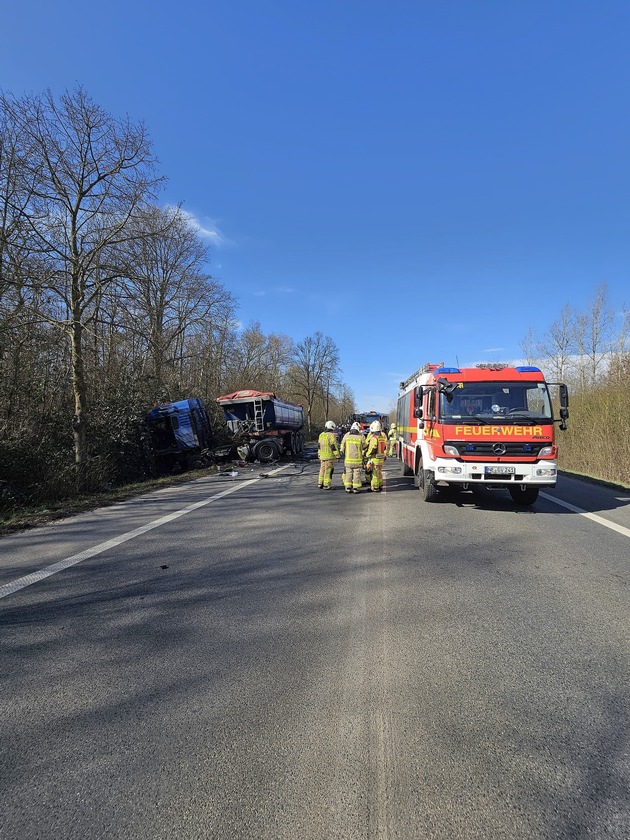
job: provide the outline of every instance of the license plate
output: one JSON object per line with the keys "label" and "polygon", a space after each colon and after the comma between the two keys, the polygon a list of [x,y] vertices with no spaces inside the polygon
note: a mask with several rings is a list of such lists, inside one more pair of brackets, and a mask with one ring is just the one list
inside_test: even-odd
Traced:
{"label": "license plate", "polygon": [[492,466],[485,466],[485,474],[500,475],[508,475],[516,473],[516,468],[513,466],[494,465]]}

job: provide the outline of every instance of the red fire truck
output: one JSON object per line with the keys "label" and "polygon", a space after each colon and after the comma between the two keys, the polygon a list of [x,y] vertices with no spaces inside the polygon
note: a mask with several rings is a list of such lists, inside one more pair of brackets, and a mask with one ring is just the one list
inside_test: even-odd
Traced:
{"label": "red fire truck", "polygon": [[369,433],[372,422],[377,421],[381,423],[382,429],[386,431],[389,426],[389,418],[387,414],[382,414],[374,410],[369,411],[369,412],[357,413],[352,414],[348,419],[348,425],[358,421],[361,431],[365,434]]}
{"label": "red fire truck", "polygon": [[[412,475],[426,501],[436,501],[441,488],[452,487],[463,489],[478,487],[507,489],[516,503],[530,506],[536,501],[540,487],[554,487],[557,479],[557,449],[554,436],[554,422],[564,431],[568,417],[568,389],[564,383],[547,383],[540,369],[532,366],[511,367],[501,364],[481,364],[474,368],[446,367],[442,364],[426,364],[401,383],[397,409],[398,454],[404,475]],[[558,420],[554,419],[550,386],[557,386],[560,407]]]}

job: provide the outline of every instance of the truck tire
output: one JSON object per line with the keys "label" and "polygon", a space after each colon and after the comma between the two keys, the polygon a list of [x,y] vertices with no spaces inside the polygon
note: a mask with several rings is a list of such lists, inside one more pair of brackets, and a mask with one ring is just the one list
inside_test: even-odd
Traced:
{"label": "truck tire", "polygon": [[538,497],[539,492],[539,488],[519,485],[509,488],[510,495],[516,504],[525,505],[527,506],[535,503]]}
{"label": "truck tire", "polygon": [[423,497],[424,501],[429,502],[433,502],[437,500],[439,492],[434,480],[434,475],[432,471],[422,469],[421,464],[418,473],[418,487]]}
{"label": "truck tire", "polygon": [[268,438],[258,442],[254,448],[254,458],[262,463],[268,463],[278,459],[280,455],[281,449],[279,443],[274,439]]}

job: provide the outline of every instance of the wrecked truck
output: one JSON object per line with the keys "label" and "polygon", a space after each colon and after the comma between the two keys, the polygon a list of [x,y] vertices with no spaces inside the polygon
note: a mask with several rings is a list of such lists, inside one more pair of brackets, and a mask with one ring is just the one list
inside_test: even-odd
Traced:
{"label": "wrecked truck", "polygon": [[277,460],[283,455],[299,455],[303,452],[304,437],[301,430],[304,426],[304,411],[302,405],[280,399],[272,392],[261,392],[254,390],[241,390],[217,398],[217,404],[223,408],[225,423],[235,442],[239,457],[244,461],[256,460],[265,463]]}
{"label": "wrecked truck", "polygon": [[146,415],[145,422],[151,470],[154,474],[159,474],[205,467],[217,460],[230,454],[231,446],[213,447],[213,433],[209,418],[203,401],[197,397],[179,401],[157,405]]}
{"label": "wrecked truck", "polygon": [[213,430],[203,400],[195,398],[157,405],[145,416],[145,426],[151,472],[156,475],[204,467],[231,457],[246,461],[272,462],[284,455],[297,455],[302,453],[304,440],[301,430],[304,425],[304,414],[302,405],[278,399],[274,393],[245,390],[222,396],[216,400],[224,411],[225,426],[217,431]]}

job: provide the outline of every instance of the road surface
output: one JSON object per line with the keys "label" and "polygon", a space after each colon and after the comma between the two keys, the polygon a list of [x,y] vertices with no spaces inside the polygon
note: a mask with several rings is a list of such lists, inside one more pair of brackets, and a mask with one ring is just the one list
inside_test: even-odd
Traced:
{"label": "road surface", "polygon": [[518,508],[506,493],[460,494],[429,505],[388,460],[384,493],[345,495],[336,472],[332,492],[317,490],[315,463],[241,470],[237,476],[212,476],[0,540],[0,837],[4,840],[131,838],[250,840],[342,840],[630,838],[630,495],[564,478],[531,508]]}

